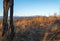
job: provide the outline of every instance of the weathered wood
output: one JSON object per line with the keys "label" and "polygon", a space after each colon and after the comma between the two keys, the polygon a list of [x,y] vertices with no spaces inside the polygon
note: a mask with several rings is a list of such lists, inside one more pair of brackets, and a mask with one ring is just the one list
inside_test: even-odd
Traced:
{"label": "weathered wood", "polygon": [[12,41],[12,40],[14,36],[15,35],[14,30],[13,17],[13,10],[14,0],[3,0],[3,11],[4,9],[3,18],[3,31],[2,36],[3,36],[9,31],[8,22],[8,12],[10,7],[10,25],[11,31],[10,35],[11,37],[11,41]]}

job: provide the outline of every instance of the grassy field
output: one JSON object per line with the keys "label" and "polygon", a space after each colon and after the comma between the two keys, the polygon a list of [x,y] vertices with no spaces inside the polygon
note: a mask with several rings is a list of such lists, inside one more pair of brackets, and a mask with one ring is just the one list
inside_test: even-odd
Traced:
{"label": "grassy field", "polygon": [[[15,36],[13,40],[14,41],[60,41],[60,17],[58,16],[52,16],[48,17],[42,16],[35,16],[37,17],[32,17],[30,18],[26,17],[22,19],[18,19],[14,20],[15,32]],[[4,40],[3,39],[1,35],[2,35],[2,22],[0,20],[0,41]],[[10,39],[8,37],[7,40],[6,39],[6,35],[4,38],[6,41],[8,40]]]}

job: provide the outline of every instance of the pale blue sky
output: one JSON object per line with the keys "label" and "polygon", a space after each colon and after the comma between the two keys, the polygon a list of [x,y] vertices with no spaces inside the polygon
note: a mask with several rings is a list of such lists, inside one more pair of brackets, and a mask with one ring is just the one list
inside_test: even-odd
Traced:
{"label": "pale blue sky", "polygon": [[[54,15],[55,12],[59,14],[60,2],[60,0],[14,0],[14,16],[33,16],[40,15],[38,16],[43,15],[44,17],[44,15],[48,16],[49,15]],[[3,5],[3,0],[0,0],[0,16],[4,15],[3,14],[3,8],[2,5],[3,7],[2,3]]]}

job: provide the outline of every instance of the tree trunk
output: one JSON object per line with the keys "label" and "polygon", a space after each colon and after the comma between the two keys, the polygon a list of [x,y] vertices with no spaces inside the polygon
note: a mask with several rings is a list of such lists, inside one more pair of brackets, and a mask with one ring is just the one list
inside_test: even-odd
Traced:
{"label": "tree trunk", "polygon": [[10,21],[11,33],[11,40],[13,40],[15,34],[14,29],[13,17],[13,8],[14,0],[11,0],[11,4],[10,11]]}
{"label": "tree trunk", "polygon": [[3,2],[3,7],[4,11],[3,16],[3,31],[2,36],[4,36],[4,35],[8,30],[8,6],[6,2]]}

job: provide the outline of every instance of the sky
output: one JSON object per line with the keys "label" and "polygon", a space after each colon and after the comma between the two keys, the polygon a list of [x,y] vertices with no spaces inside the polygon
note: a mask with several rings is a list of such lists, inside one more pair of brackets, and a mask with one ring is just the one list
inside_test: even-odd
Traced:
{"label": "sky", "polygon": [[[54,15],[54,13],[57,13],[59,16],[60,8],[60,0],[14,0],[14,16],[45,16]],[[3,0],[0,0],[0,16],[3,16]]]}

